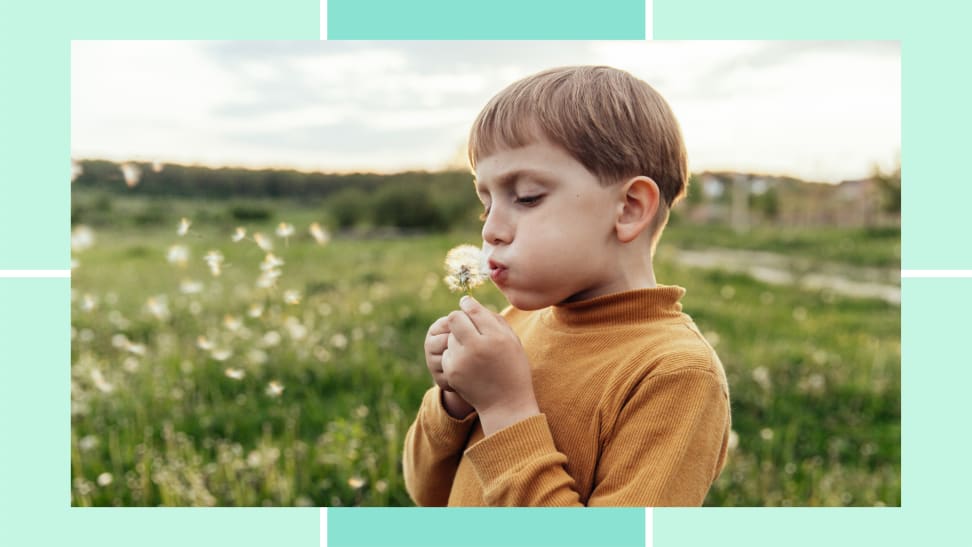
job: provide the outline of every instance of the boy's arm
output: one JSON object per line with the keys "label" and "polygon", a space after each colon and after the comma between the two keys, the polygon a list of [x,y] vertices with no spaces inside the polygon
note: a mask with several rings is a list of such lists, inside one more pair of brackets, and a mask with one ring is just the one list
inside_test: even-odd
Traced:
{"label": "boy's arm", "polygon": [[[595,486],[587,502],[587,506],[699,506],[725,463],[730,422],[728,401],[719,378],[711,371],[701,367],[689,367],[643,380],[623,405],[613,427],[604,440]],[[544,414],[521,421],[484,439],[465,451],[481,481],[487,503],[492,506],[582,506],[573,478],[565,470],[566,456],[555,448]]]}
{"label": "boy's arm", "polygon": [[474,423],[478,416],[474,411],[460,419],[452,417],[443,405],[442,396],[444,392],[436,385],[426,392],[415,420],[411,425],[405,437],[403,459],[403,471],[406,490],[418,506],[446,506],[459,461]]}

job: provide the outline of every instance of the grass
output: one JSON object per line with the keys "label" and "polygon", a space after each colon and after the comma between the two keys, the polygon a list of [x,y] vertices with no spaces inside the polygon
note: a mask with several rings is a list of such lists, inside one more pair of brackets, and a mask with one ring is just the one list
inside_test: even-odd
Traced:
{"label": "grass", "polygon": [[[319,247],[305,232],[314,212],[280,207],[274,220],[246,228],[271,235],[278,219],[293,222],[299,231],[287,241],[274,237],[274,253],[286,261],[277,290],[259,289],[254,285],[264,253],[251,241],[231,243],[232,226],[199,222],[181,239],[174,227],[97,227],[95,246],[75,254],[81,265],[72,273],[72,505],[263,505],[396,506],[412,504],[403,486],[400,464],[403,437],[430,382],[421,347],[428,324],[456,307],[457,296],[446,291],[439,266],[449,247],[478,240],[474,232],[382,239],[338,239]],[[721,356],[731,387],[735,444],[727,467],[707,498],[706,505],[900,505],[900,309],[876,300],[850,299],[828,292],[764,285],[742,275],[689,269],[664,261],[655,265],[659,282],[688,288],[683,304]],[[872,257],[827,248],[841,236],[825,230],[799,249],[857,265],[891,263],[889,237],[855,232],[853,247],[878,249]],[[186,244],[192,254],[185,269],[166,262],[166,248],[175,243]],[[226,259],[222,276],[213,278],[201,258],[209,249],[220,249]],[[683,226],[666,234],[677,245],[701,245],[704,238]],[[476,296],[498,311],[506,302],[491,286]],[[781,250],[790,248],[764,234],[754,236],[754,245]],[[711,239],[720,246],[748,246],[725,231]],[[183,294],[179,283],[189,279],[204,283],[201,293]],[[166,303],[168,313],[155,315],[145,306],[151,296]],[[286,288],[300,291],[300,304],[286,304],[281,296]],[[278,397],[267,392],[271,380],[285,387]],[[227,367],[244,371],[241,381],[226,376]],[[199,348],[199,335],[214,343],[213,351]],[[263,307],[258,317],[249,315],[252,306]],[[221,361],[218,349],[233,353]]]}

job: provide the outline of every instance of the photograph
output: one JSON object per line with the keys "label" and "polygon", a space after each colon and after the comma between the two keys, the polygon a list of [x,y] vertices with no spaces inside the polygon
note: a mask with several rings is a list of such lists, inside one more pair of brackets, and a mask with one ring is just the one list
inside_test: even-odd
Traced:
{"label": "photograph", "polygon": [[444,507],[822,507],[901,506],[901,44],[893,41],[163,41],[75,40],[70,42],[71,506]]}

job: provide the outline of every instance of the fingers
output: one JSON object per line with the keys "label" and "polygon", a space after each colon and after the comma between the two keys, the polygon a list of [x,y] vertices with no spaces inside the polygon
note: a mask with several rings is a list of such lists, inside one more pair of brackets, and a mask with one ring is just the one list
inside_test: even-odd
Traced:
{"label": "fingers", "polygon": [[431,335],[427,336],[425,343],[425,348],[429,355],[440,355],[445,351],[450,333],[443,333],[441,334]]}
{"label": "fingers", "polygon": [[448,320],[448,316],[444,317],[441,317],[434,322],[429,328],[428,335],[434,335],[448,333],[449,331]]}
{"label": "fingers", "polygon": [[480,333],[467,314],[462,311],[455,311],[450,313],[449,318],[449,325],[451,337],[450,341],[453,339],[457,340],[459,344],[465,345],[474,341],[476,337],[480,336]]}
{"label": "fingers", "polygon": [[493,312],[486,308],[474,298],[470,296],[464,296],[460,301],[460,307],[469,318],[471,322],[479,333],[484,333],[491,330],[495,319]]}

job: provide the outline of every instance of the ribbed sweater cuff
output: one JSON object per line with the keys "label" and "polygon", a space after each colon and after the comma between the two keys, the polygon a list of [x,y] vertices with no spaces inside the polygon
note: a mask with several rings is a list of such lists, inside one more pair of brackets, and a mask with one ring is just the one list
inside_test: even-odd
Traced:
{"label": "ribbed sweater cuff", "polygon": [[429,435],[438,443],[442,445],[454,445],[457,438],[461,437],[464,443],[474,421],[478,418],[478,414],[475,410],[461,420],[451,416],[445,408],[442,402],[442,389],[436,386],[426,392],[421,407],[432,410],[424,415],[424,426]]}
{"label": "ribbed sweater cuff", "polygon": [[557,451],[545,414],[539,414],[520,421],[482,439],[464,452],[464,456],[470,460],[483,486],[487,487],[506,473],[518,470],[528,463]]}

